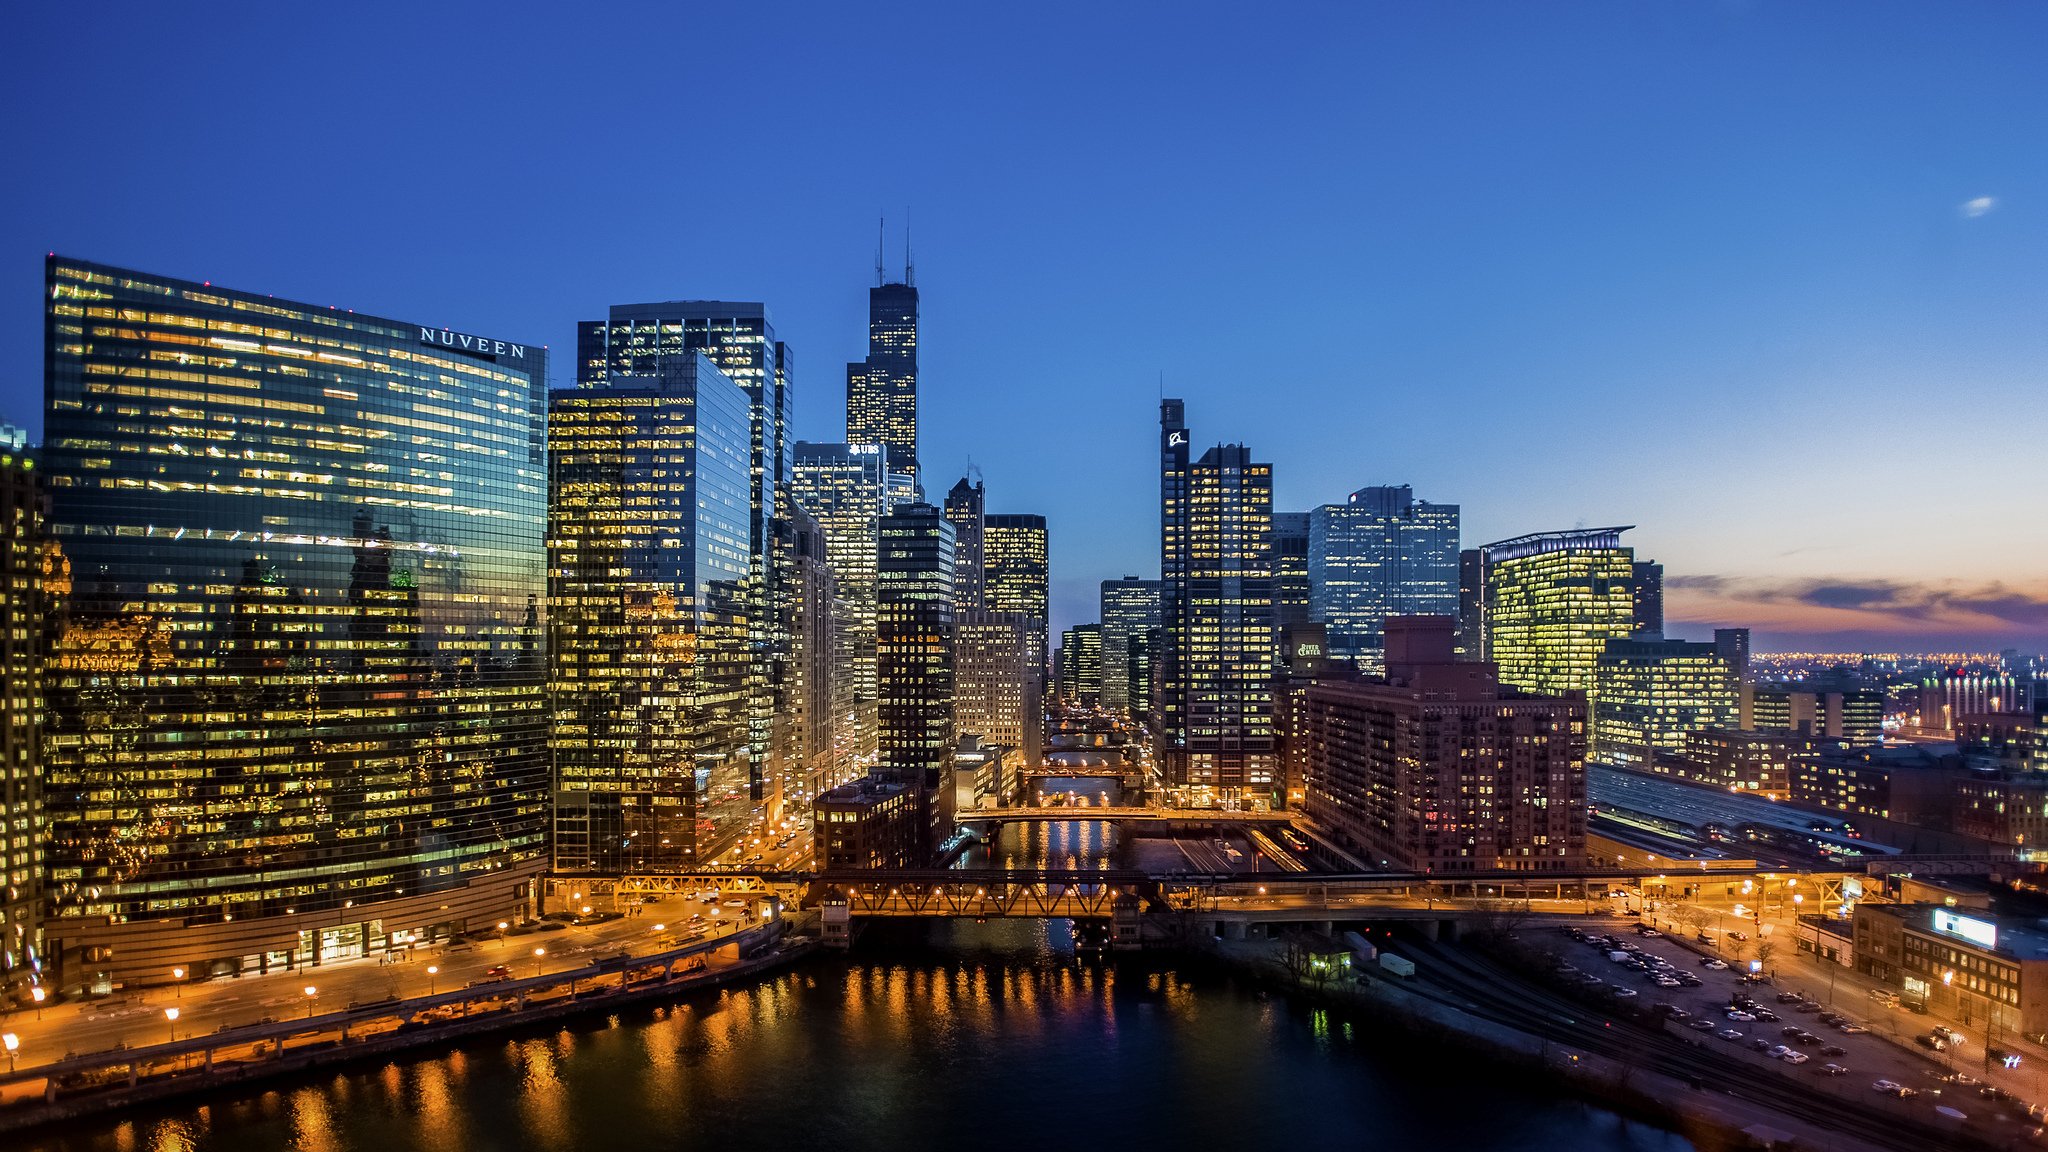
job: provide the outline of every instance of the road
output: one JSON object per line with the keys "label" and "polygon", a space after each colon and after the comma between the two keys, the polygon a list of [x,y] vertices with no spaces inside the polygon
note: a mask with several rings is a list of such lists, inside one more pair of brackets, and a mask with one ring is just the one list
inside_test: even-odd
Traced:
{"label": "road", "polygon": [[1954,1145],[1949,1133],[1899,1102],[1888,1101],[1863,1088],[1866,1099],[1839,1098],[1820,1086],[1827,1077],[1786,1075],[1791,1065],[1764,1066],[1719,1039],[1688,1038],[1662,1028],[1650,1027],[1561,995],[1512,970],[1456,946],[1403,938],[1395,947],[1417,963],[1418,975],[1411,986],[1461,1010],[1642,1069],[1700,1084],[1734,1098],[1797,1117],[1879,1147],[1914,1152]]}
{"label": "road", "polygon": [[[491,967],[502,964],[520,977],[575,969],[622,950],[643,951],[681,934],[694,914],[706,924],[729,925],[742,910],[672,897],[659,903],[643,905],[631,916],[607,922],[420,949],[407,961],[386,963],[371,958],[131,992],[111,998],[16,1010],[0,1024],[0,1031],[17,1036],[19,1067],[117,1046],[157,1043],[231,1026],[326,1011],[394,996],[405,998],[452,990],[484,978]],[[177,1020],[171,1020],[165,1010],[177,1009]]]}

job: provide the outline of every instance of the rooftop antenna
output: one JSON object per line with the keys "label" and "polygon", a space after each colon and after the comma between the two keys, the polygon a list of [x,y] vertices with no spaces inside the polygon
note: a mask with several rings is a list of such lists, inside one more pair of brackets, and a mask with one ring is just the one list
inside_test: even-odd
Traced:
{"label": "rooftop antenna", "polygon": [[912,261],[910,231],[910,227],[908,221],[909,211],[906,206],[905,264],[905,278],[904,282],[907,287],[914,287],[914,265]]}
{"label": "rooftop antenna", "polygon": [[878,232],[877,257],[875,269],[878,287],[886,284],[883,257],[885,218],[878,215]]}

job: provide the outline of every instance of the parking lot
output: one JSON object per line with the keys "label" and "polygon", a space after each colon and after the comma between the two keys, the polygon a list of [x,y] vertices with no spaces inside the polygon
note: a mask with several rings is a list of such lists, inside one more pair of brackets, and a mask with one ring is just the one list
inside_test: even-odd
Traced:
{"label": "parking lot", "polygon": [[1930,1021],[1882,1005],[1858,991],[1828,1004],[1825,990],[1796,990],[1761,978],[1749,979],[1721,959],[1649,929],[1624,924],[1608,927],[1582,923],[1551,928],[1567,938],[1554,945],[1562,966],[1557,973],[1593,995],[1630,1003],[1666,1017],[1663,1027],[1700,1045],[1715,1045],[1810,1084],[1818,1092],[1926,1113],[1928,1117],[2014,1135],[2033,1135],[2040,1121],[2028,1108],[2038,1082],[2039,1070],[1983,1069],[1984,1053],[1966,1045],[1938,1053],[1903,1047],[1931,1029]]}

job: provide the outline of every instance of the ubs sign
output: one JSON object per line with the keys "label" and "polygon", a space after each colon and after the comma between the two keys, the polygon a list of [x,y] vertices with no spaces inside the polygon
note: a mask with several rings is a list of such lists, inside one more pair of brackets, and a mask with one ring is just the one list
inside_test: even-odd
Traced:
{"label": "ubs sign", "polygon": [[526,354],[526,346],[457,332],[447,329],[436,329],[422,325],[419,329],[419,341],[424,344],[494,356],[509,356],[513,359],[523,360]]}

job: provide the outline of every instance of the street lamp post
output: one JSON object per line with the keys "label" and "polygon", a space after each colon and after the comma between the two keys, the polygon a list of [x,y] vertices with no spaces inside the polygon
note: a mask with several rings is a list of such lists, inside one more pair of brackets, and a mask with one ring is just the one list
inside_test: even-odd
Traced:
{"label": "street lamp post", "polygon": [[545,947],[536,947],[533,951],[533,955],[536,961],[536,977],[541,975],[542,962],[546,952]]}
{"label": "street lamp post", "polygon": [[41,1020],[43,1007],[47,996],[46,990],[39,985],[31,988],[31,996],[36,1008],[36,1019]]}
{"label": "street lamp post", "polygon": [[164,1014],[170,1029],[169,1039],[175,1043],[176,1037],[175,1025],[180,1015],[180,1009],[174,1006],[165,1008]]}
{"label": "street lamp post", "polygon": [[307,1018],[312,1019],[315,1003],[318,992],[317,986],[307,985],[302,989],[307,1002]]}
{"label": "street lamp post", "polygon": [[0,1034],[0,1046],[4,1046],[9,1062],[10,1076],[15,1070],[16,1053],[19,1047],[19,1037],[14,1033]]}
{"label": "street lamp post", "polygon": [[173,972],[174,979],[175,997],[181,1000],[182,996],[182,986],[185,978],[186,970],[182,967],[174,967]]}
{"label": "street lamp post", "polygon": [[430,996],[435,995],[437,990],[437,983],[438,967],[433,965],[429,965],[426,970],[430,980]]}

